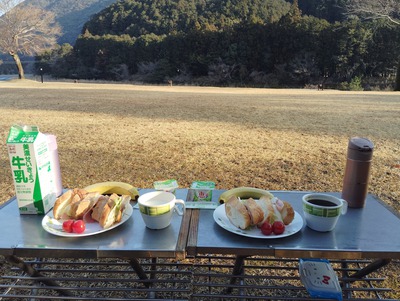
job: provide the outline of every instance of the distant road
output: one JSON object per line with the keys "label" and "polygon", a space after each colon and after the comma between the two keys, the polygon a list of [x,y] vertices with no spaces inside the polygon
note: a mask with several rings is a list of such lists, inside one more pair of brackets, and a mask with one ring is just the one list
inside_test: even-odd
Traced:
{"label": "distant road", "polygon": [[10,80],[15,79],[19,76],[15,75],[8,75],[0,74],[0,81],[6,81]]}

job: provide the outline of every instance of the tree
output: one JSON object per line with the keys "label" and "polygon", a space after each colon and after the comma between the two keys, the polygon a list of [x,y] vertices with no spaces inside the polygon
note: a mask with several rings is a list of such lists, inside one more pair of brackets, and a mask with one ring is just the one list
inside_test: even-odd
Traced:
{"label": "tree", "polygon": [[55,18],[53,13],[31,6],[20,6],[13,7],[16,1],[4,0],[0,0],[0,52],[6,53],[11,55],[17,67],[19,78],[22,79],[25,77],[23,67],[20,59],[19,54],[30,56],[36,55],[43,51],[56,45],[57,38],[61,32],[59,25],[55,22]]}
{"label": "tree", "polygon": [[41,67],[53,76],[57,78],[67,78],[73,75],[73,70],[76,66],[75,59],[72,45],[65,43],[58,47],[58,45],[50,50],[45,51],[35,57],[35,72],[38,73]]}
{"label": "tree", "polygon": [[373,0],[349,0],[346,5],[347,10],[347,14],[351,15],[351,14],[359,16],[364,19],[385,19],[396,25],[400,25],[400,1],[396,0],[383,0],[379,1]]}
{"label": "tree", "polygon": [[[351,0],[346,4],[347,14],[350,15],[355,15],[365,20],[372,20],[381,19],[386,20],[390,24],[400,26],[400,0],[382,0],[378,1],[374,0]],[[395,89],[396,91],[400,91],[400,58],[399,56],[398,61],[396,78]]]}

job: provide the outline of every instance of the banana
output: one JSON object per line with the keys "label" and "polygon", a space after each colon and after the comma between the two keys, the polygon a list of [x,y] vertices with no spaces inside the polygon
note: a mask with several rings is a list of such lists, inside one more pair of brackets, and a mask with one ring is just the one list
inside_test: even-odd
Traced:
{"label": "banana", "polygon": [[98,192],[101,194],[110,194],[115,193],[119,195],[128,195],[130,196],[132,200],[137,200],[138,196],[139,198],[139,193],[137,189],[130,184],[122,182],[100,182],[102,183],[98,183],[85,187],[84,189],[89,192]]}
{"label": "banana", "polygon": [[268,196],[272,198],[273,196],[271,193],[265,190],[257,188],[249,187],[237,187],[239,188],[234,188],[226,191],[221,194],[219,198],[219,203],[223,204],[223,203],[227,202],[229,198],[233,195],[242,199],[246,199],[251,198],[258,199],[262,196],[264,195]]}

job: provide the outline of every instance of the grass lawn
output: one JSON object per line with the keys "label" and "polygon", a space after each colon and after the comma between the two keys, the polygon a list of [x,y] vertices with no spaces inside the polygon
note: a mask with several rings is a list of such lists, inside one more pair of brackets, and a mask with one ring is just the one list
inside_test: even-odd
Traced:
{"label": "grass lawn", "polygon": [[[187,187],[195,180],[213,180],[219,190],[242,186],[249,186],[272,190],[340,191],[342,187],[348,139],[353,136],[368,137],[375,144],[369,191],[400,212],[400,92],[348,92],[331,90],[223,88],[176,86],[142,86],[123,84],[82,83],[17,81],[0,82],[0,147],[1,151],[0,188],[3,202],[15,194],[13,185],[5,141],[10,127],[14,123],[37,124],[42,132],[57,135],[63,183],[65,187],[74,188],[104,181],[124,181],[138,187],[151,188],[154,181],[172,178],[176,179],[181,187]],[[399,263],[395,263],[393,270],[389,270],[393,287],[398,293],[399,280],[398,271]]]}

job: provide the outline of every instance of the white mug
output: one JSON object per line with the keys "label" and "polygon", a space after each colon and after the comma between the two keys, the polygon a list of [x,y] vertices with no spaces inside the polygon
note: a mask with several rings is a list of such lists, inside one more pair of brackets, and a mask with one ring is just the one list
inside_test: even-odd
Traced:
{"label": "white mug", "polygon": [[[138,197],[139,209],[142,217],[147,227],[151,229],[162,229],[168,227],[171,223],[173,212],[176,211],[178,215],[183,215],[185,208],[185,203],[183,200],[177,199],[174,194],[170,192],[160,191],[155,191],[153,192],[146,193]],[[182,208],[181,209],[175,204],[180,204]]]}
{"label": "white mug", "polygon": [[322,193],[311,193],[303,196],[303,211],[305,219],[307,226],[314,230],[322,232],[332,231],[335,227],[340,216],[346,214],[348,205],[346,201],[331,195]]}

